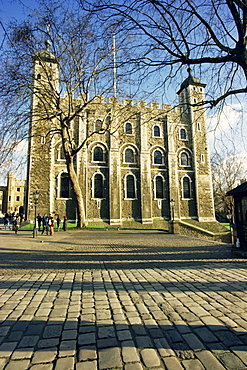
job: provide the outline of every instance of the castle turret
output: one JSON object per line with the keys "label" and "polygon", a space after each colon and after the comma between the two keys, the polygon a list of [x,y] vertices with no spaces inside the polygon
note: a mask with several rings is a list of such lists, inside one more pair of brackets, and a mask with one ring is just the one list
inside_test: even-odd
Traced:
{"label": "castle turret", "polygon": [[[40,210],[44,209],[46,213],[47,204],[49,204],[50,190],[52,185],[50,179],[50,168],[52,164],[50,158],[50,149],[52,137],[50,133],[55,127],[55,112],[59,96],[59,75],[58,62],[55,56],[49,51],[50,45],[50,41],[45,42],[46,49],[36,54],[33,58],[33,90],[31,108],[30,131],[29,149],[27,179],[27,185],[26,204],[32,204],[32,194],[37,190],[42,191],[42,197],[40,197]],[[27,218],[32,218],[33,214],[27,214]],[[29,211],[33,208],[30,206]]]}
{"label": "castle turret", "polygon": [[[191,199],[194,199],[197,210],[196,209],[198,221],[215,221],[211,175],[210,158],[208,145],[206,121],[205,112],[206,108],[204,102],[204,89],[206,85],[200,82],[199,78],[194,77],[190,74],[192,69],[188,68],[189,77],[181,84],[180,90],[178,91],[182,124],[187,125],[188,135],[188,142],[187,146],[191,153],[191,169],[187,168],[193,172],[187,174],[189,179],[193,181],[194,176],[194,184],[188,184],[191,188]],[[186,189],[181,189],[184,194]],[[183,188],[183,182],[181,179],[182,186]]]}

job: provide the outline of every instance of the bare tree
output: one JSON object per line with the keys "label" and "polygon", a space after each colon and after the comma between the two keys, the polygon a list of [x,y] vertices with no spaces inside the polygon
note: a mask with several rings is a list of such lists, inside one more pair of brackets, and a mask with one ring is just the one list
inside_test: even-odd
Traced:
{"label": "bare tree", "polygon": [[[52,141],[52,139],[61,140],[68,172],[77,203],[78,226],[82,227],[86,225],[86,221],[82,194],[75,165],[76,157],[94,131],[81,140],[72,133],[71,127],[74,122],[92,101],[96,101],[104,93],[112,93],[112,80],[109,76],[109,70],[112,70],[112,61],[111,34],[106,34],[104,38],[99,31],[100,23],[93,24],[88,13],[75,11],[44,1],[41,9],[34,12],[28,19],[21,23],[13,22],[8,27],[8,42],[1,51],[0,76],[1,89],[0,96],[2,114],[0,120],[0,138],[2,146],[2,156],[7,160],[16,145],[22,140],[45,135],[44,142]],[[110,122],[105,116],[105,125],[96,132],[104,134],[109,128]],[[33,65],[38,65],[42,74],[33,74]],[[80,96],[80,104],[76,103],[76,97]],[[32,124],[29,132],[29,123],[31,119]],[[50,127],[49,130],[44,131],[44,127]],[[44,40],[46,44],[46,50],[44,50]]]}
{"label": "bare tree", "polygon": [[207,101],[211,108],[228,97],[247,93],[247,62],[246,39],[247,13],[247,0],[204,0],[200,1],[182,0],[127,0],[123,1],[103,0],[81,0],[82,7],[96,13],[100,19],[116,26],[119,33],[124,32],[133,36],[131,47],[131,58],[127,61],[134,64],[142,76],[146,77],[148,73],[159,70],[165,67],[166,79],[176,76],[182,65],[192,65],[197,66],[197,70],[209,81]]}
{"label": "bare tree", "polygon": [[246,170],[245,163],[246,159],[242,156],[231,153],[223,153],[221,154],[217,153],[213,155],[211,162],[212,164],[212,174],[214,197],[216,216],[221,219],[225,218],[228,212],[233,213],[233,202],[231,197],[226,197],[226,193],[234,188],[240,184],[242,180],[246,180]]}

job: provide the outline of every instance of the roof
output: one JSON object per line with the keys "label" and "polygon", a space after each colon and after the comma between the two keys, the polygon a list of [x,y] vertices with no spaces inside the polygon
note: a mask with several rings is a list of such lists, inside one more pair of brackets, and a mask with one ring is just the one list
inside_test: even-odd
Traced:
{"label": "roof", "polygon": [[178,92],[176,93],[178,94],[184,89],[190,85],[205,87],[207,85],[202,83],[201,83],[199,78],[193,77],[191,74],[191,68],[188,68],[187,71],[189,74],[189,75],[182,83]]}
{"label": "roof", "polygon": [[247,195],[247,182],[245,182],[235,188],[231,190],[226,193],[227,196],[241,195]]}
{"label": "roof", "polygon": [[58,63],[57,58],[49,51],[50,45],[49,39],[45,41],[46,50],[44,50],[40,52],[35,55],[34,55],[33,59],[36,60],[41,60],[46,62],[57,63]]}

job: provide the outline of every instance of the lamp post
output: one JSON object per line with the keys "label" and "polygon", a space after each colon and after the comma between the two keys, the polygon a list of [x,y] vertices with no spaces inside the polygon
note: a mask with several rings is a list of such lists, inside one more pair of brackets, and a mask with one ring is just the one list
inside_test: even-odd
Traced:
{"label": "lamp post", "polygon": [[173,235],[174,233],[174,209],[175,201],[176,200],[172,199],[170,201],[170,217],[171,215],[170,226],[171,224],[170,231]]}
{"label": "lamp post", "polygon": [[229,211],[226,217],[227,217],[227,218],[229,222],[230,231],[231,237],[231,244],[234,245],[234,240],[232,226],[232,214],[229,212],[231,211]]}
{"label": "lamp post", "polygon": [[34,215],[34,223],[33,234],[33,238],[37,237],[36,219],[37,215],[37,208],[39,197],[39,192],[37,189],[33,194],[34,202],[34,206],[35,210]]}

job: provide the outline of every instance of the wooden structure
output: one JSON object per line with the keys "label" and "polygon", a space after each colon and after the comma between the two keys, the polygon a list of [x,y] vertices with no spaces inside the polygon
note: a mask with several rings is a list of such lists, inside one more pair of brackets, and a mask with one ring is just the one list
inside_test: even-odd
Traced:
{"label": "wooden structure", "polygon": [[[240,248],[243,249],[247,250],[247,182],[245,182],[225,194],[228,196],[232,196],[234,200],[234,212],[236,228],[236,240],[239,240],[240,243]],[[236,244],[236,246],[239,245],[239,244]]]}

